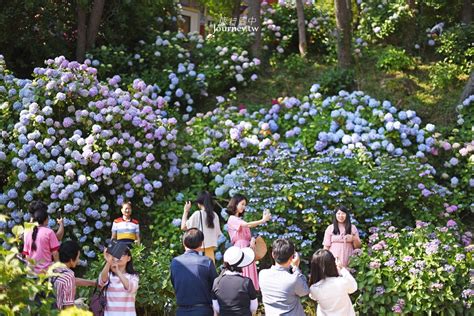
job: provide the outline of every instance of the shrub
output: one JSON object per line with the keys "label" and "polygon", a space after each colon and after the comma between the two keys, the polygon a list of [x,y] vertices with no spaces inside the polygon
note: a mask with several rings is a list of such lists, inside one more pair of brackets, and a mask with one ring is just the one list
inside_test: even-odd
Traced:
{"label": "shrub", "polygon": [[430,69],[429,74],[430,81],[433,89],[440,90],[452,89],[460,84],[459,76],[463,74],[462,68],[456,64],[443,61],[439,61],[434,64]]}
{"label": "shrub", "polygon": [[[110,234],[111,217],[119,213],[118,208],[125,199],[134,200],[137,210],[151,207],[164,181],[171,180],[176,175],[178,158],[174,152],[177,120],[166,116],[164,99],[158,96],[154,88],[137,79],[127,91],[118,88],[119,77],[110,78],[109,83],[99,83],[95,75],[96,69],[88,65],[67,61],[63,56],[49,61],[46,68],[36,68],[33,81],[2,77],[0,83],[14,86],[8,93],[0,93],[1,113],[7,116],[7,122],[17,122],[2,129],[0,140],[0,160],[2,192],[0,196],[0,204],[11,217],[7,223],[1,221],[1,228],[11,228],[16,224],[29,220],[27,206],[34,199],[43,199],[49,202],[49,210],[51,214],[62,210],[65,217],[65,226],[81,243],[98,244]],[[84,252],[90,258],[96,257],[94,250]]]}
{"label": "shrub", "polygon": [[380,69],[387,71],[399,71],[408,70],[414,67],[415,65],[412,57],[406,54],[405,50],[399,49],[392,47],[390,47],[383,50],[383,52],[379,55],[376,66]]}
{"label": "shrub", "polygon": [[[51,295],[52,291],[51,283],[48,280],[48,275],[41,274],[34,278],[31,271],[23,262],[18,259],[20,252],[16,246],[23,231],[22,226],[16,226],[14,230],[16,237],[7,237],[4,232],[0,232],[0,238],[4,243],[0,250],[0,313],[7,316],[20,315],[36,315],[34,314],[44,315],[57,314],[51,311],[51,305],[55,302]],[[37,302],[33,301],[37,295]]]}
{"label": "shrub", "polygon": [[[400,229],[387,222],[371,229],[371,233],[368,244],[351,261],[350,266],[356,269],[356,275],[359,291],[359,295],[355,302],[356,308],[361,314],[421,314],[427,311],[434,311],[438,314],[447,315],[465,315],[470,309],[474,301],[474,297],[472,293],[470,270],[473,265],[473,245],[464,247],[461,241],[461,235],[456,222],[451,219],[446,222],[445,226],[437,227],[431,224],[418,221],[416,227]],[[463,239],[469,244],[470,240],[463,235]]]}
{"label": "shrub", "polygon": [[462,67],[467,73],[470,71],[474,58],[474,49],[472,41],[474,37],[474,26],[472,23],[468,25],[462,24],[456,25],[445,30],[441,35],[439,39],[439,45],[436,50],[444,59],[445,62],[455,64]]}
{"label": "shrub", "polygon": [[323,73],[318,83],[321,85],[321,93],[333,95],[337,93],[342,90],[349,91],[355,86],[355,77],[353,69],[345,69],[336,67],[332,67]]}

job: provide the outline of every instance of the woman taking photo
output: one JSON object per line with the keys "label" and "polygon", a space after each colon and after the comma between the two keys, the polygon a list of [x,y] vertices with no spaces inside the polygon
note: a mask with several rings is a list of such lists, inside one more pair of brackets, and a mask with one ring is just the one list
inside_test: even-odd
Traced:
{"label": "woman taking photo", "polygon": [[215,258],[214,254],[217,244],[218,237],[222,234],[218,216],[214,211],[214,205],[212,197],[210,193],[206,191],[203,191],[196,200],[199,211],[194,212],[188,220],[188,215],[191,208],[191,202],[187,201],[184,207],[184,210],[181,222],[181,229],[186,230],[192,228],[196,228],[202,231],[204,235],[204,239],[203,246],[205,254],[208,257],[215,263]]}
{"label": "woman taking photo", "polygon": [[340,260],[343,267],[348,267],[349,259],[355,249],[361,248],[361,242],[357,228],[351,222],[350,212],[344,206],[340,206],[335,209],[333,217],[333,223],[326,228],[323,243],[324,249],[329,250],[334,256]]}
{"label": "woman taking photo", "polygon": [[125,316],[136,316],[135,303],[135,299],[138,288],[139,278],[133,267],[132,255],[129,248],[127,246],[123,254],[120,259],[115,258],[104,249],[104,254],[106,263],[100,274],[98,283],[100,287],[106,286],[106,304],[104,316],[120,315]]}
{"label": "woman taking photo", "polygon": [[23,253],[26,257],[34,260],[34,269],[35,273],[45,273],[50,266],[55,262],[59,261],[59,257],[58,250],[60,245],[55,232],[51,229],[47,227],[49,219],[49,216],[47,212],[48,208],[47,204],[41,201],[32,201],[29,207],[29,210],[32,215],[33,222],[36,224],[32,230],[25,232],[24,237],[24,242]]}
{"label": "woman taking photo", "polygon": [[213,308],[216,313],[222,316],[249,316],[254,315],[258,307],[257,294],[251,279],[242,275],[242,268],[246,267],[254,262],[255,254],[251,248],[241,248],[233,246],[226,250],[224,254],[224,269],[220,276],[215,279],[213,284],[212,295]]}
{"label": "woman taking photo", "polygon": [[[242,248],[249,247],[255,250],[255,239],[251,235],[250,228],[252,228],[265,223],[271,219],[271,213],[265,210],[261,220],[249,222],[244,221],[242,218],[244,214],[247,203],[247,199],[242,195],[236,194],[231,199],[227,207],[227,212],[230,216],[227,222],[227,228],[231,241],[233,245]],[[259,290],[258,276],[255,261],[252,264],[242,269],[243,276],[249,277],[253,282],[255,288],[258,292]]]}
{"label": "woman taking photo", "polygon": [[350,299],[349,295],[357,290],[357,283],[350,273],[341,265],[340,261],[336,261],[332,253],[325,249],[320,249],[313,254],[311,262],[310,289],[309,297],[318,303],[317,312],[317,316],[354,316],[356,315]]}

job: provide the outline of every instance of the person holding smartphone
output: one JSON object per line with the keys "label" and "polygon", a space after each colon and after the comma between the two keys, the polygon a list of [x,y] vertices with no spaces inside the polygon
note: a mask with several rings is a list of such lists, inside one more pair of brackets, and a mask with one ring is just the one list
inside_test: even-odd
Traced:
{"label": "person holding smartphone", "polygon": [[208,257],[215,263],[215,257],[214,253],[217,246],[218,237],[222,234],[220,226],[219,218],[214,209],[214,204],[212,196],[208,191],[203,191],[195,201],[199,209],[199,210],[193,213],[192,215],[188,220],[188,215],[192,205],[191,201],[187,201],[185,204],[181,224],[181,229],[186,230],[192,228],[196,228],[203,232],[204,236],[203,249],[204,247],[204,254]]}
{"label": "person holding smartphone", "polygon": [[335,258],[331,252],[325,249],[320,249],[313,254],[311,262],[310,289],[310,298],[314,300],[318,303],[317,311],[317,315],[328,316],[354,316],[356,315],[349,295],[357,290],[357,284],[355,280],[347,269],[343,267],[342,263],[339,259]]}
{"label": "person holding smartphone", "polygon": [[[247,203],[247,198],[240,194],[236,194],[230,200],[226,211],[230,216],[227,222],[227,227],[230,238],[233,245],[242,248],[249,247],[255,251],[255,238],[251,236],[250,228],[252,228],[265,223],[271,219],[271,213],[266,209],[261,220],[246,222],[243,217]],[[256,265],[254,261],[251,265],[243,268],[242,275],[248,277],[253,281],[255,289],[258,291],[260,290]]]}

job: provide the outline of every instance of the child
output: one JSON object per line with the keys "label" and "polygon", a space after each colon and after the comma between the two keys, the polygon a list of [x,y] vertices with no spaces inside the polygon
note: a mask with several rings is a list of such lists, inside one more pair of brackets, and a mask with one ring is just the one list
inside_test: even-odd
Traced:
{"label": "child", "polygon": [[123,316],[136,316],[135,303],[135,299],[138,288],[139,280],[138,273],[134,270],[133,265],[132,256],[129,248],[127,246],[124,253],[119,260],[108,253],[104,249],[104,255],[106,260],[106,264],[100,274],[98,283],[101,287],[106,286],[106,297],[107,303],[104,316],[120,315]]}
{"label": "child", "polygon": [[132,205],[130,201],[125,201],[122,205],[121,211],[122,213],[122,217],[115,219],[112,226],[112,238],[120,242],[133,243],[140,243],[139,224],[137,220],[131,218],[132,210]]}
{"label": "child", "polygon": [[46,272],[49,267],[53,264],[53,257],[55,262],[59,260],[58,251],[60,245],[57,237],[54,231],[47,227],[49,216],[47,212],[48,207],[47,204],[41,201],[32,201],[28,209],[33,216],[33,222],[37,223],[33,230],[27,231],[24,235],[24,242],[23,253],[26,257],[35,261],[34,270],[37,274]]}
{"label": "child", "polygon": [[60,263],[55,264],[53,271],[57,276],[52,277],[52,281],[56,298],[56,305],[59,310],[69,307],[74,306],[75,300],[76,286],[95,286],[96,282],[93,280],[88,280],[75,277],[74,273],[71,269],[75,268],[79,262],[80,252],[80,247],[77,242],[69,240],[62,243],[59,249],[59,257]]}
{"label": "child", "polygon": [[351,256],[354,250],[361,247],[361,241],[356,226],[351,223],[351,219],[349,211],[343,206],[340,206],[335,209],[333,217],[333,224],[328,226],[325,232],[323,244],[325,250],[329,250],[335,257],[339,259],[344,267],[348,266],[350,256]]}

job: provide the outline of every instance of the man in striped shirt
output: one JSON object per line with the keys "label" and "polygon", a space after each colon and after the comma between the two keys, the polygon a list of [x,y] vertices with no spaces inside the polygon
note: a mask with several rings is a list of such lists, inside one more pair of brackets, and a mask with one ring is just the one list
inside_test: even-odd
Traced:
{"label": "man in striped shirt", "polygon": [[60,262],[52,266],[55,275],[50,279],[53,284],[56,300],[56,305],[58,309],[63,309],[74,305],[75,300],[76,286],[95,286],[96,282],[92,280],[88,280],[79,278],[76,278],[74,273],[71,269],[75,268],[79,262],[80,252],[80,247],[77,242],[69,240],[62,243],[59,249],[59,256]]}

